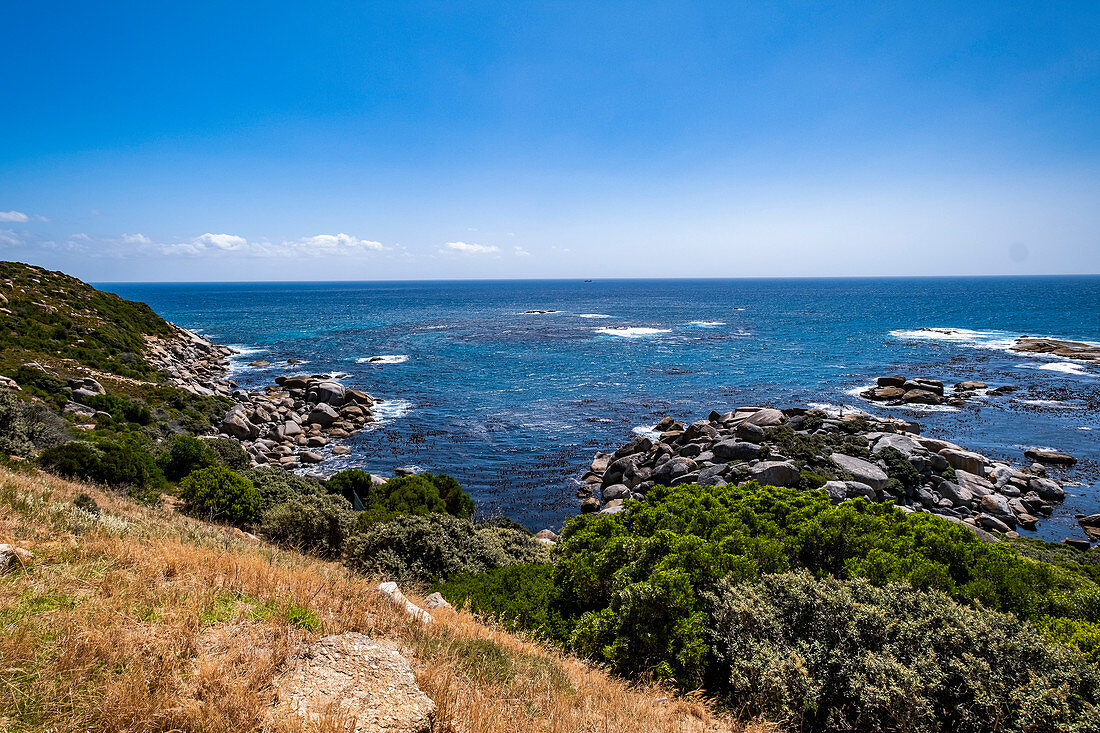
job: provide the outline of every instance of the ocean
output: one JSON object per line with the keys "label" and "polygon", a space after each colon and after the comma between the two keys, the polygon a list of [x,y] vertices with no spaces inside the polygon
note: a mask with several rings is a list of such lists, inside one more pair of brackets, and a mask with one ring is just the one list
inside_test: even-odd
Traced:
{"label": "ocean", "polygon": [[[506,514],[535,530],[559,525],[579,510],[574,489],[596,450],[614,449],[668,414],[687,422],[742,405],[810,405],[894,415],[920,421],[926,435],[947,439],[1015,465],[1028,465],[1021,451],[1035,445],[1075,454],[1080,463],[1066,474],[1081,485],[1067,487],[1067,501],[1033,534],[1049,540],[1082,535],[1072,513],[1100,511],[1100,365],[1008,351],[1009,345],[1021,334],[1100,342],[1100,276],[1065,277],[544,281],[172,284],[102,283],[98,287],[150,304],[162,317],[240,350],[231,377],[245,388],[263,386],[282,373],[340,373],[345,384],[363,388],[382,401],[377,424],[345,441],[354,452],[321,464],[327,473],[353,466],[386,476],[401,465],[454,475],[472,495],[483,515]],[[1020,388],[1009,396],[977,398],[964,407],[887,408],[865,401],[856,394],[881,374],[939,378],[947,384],[973,379]],[[249,367],[248,362],[263,359],[272,367]]]}

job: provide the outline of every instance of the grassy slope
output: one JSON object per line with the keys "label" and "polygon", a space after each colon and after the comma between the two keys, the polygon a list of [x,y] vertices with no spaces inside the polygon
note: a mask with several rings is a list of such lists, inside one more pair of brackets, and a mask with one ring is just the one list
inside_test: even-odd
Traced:
{"label": "grassy slope", "polygon": [[141,357],[145,335],[169,335],[171,327],[146,304],[125,300],[116,295],[104,292],[68,275],[24,264],[0,261],[0,280],[10,281],[12,286],[0,285],[0,292],[8,301],[0,312],[0,370],[14,369],[26,361],[36,361],[62,369],[69,359],[90,368],[134,379],[162,382],[162,376]]}
{"label": "grassy slope", "polygon": [[[696,699],[659,700],[667,694],[656,687],[630,686],[585,663],[495,629],[462,612],[436,611],[437,624],[425,627],[411,622],[373,590],[377,582],[353,575],[343,567],[248,542],[227,530],[163,510],[152,510],[85,485],[65,481],[34,471],[0,467],[0,540],[28,548],[36,554],[28,566],[0,576],[0,729],[18,731],[232,731],[286,729],[263,720],[272,696],[270,683],[289,653],[323,634],[359,631],[397,643],[409,651],[422,689],[439,705],[438,732],[495,733],[506,731],[631,731],[635,733],[745,730],[738,722],[718,716]],[[103,511],[97,516],[75,509],[70,502],[81,491],[92,495]]]}

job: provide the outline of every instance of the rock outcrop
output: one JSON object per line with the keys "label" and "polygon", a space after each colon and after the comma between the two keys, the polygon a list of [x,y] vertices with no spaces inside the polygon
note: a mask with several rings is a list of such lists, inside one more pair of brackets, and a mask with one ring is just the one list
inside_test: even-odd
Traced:
{"label": "rock outcrop", "polygon": [[329,729],[325,725],[357,733],[431,733],[437,706],[418,688],[412,668],[396,647],[358,633],[348,633],[323,638],[306,648],[275,681],[276,703],[270,715],[273,721],[296,722],[305,729]]}
{"label": "rock outcrop", "polygon": [[[597,453],[577,492],[582,511],[610,513],[629,509],[629,500],[642,500],[655,485],[746,483],[749,479],[767,485],[821,488],[836,502],[862,498],[872,501],[891,500],[906,510],[928,512],[981,529],[1010,532],[1020,528],[1032,529],[1065,497],[1061,484],[1047,476],[1044,466],[1013,467],[946,441],[923,437],[918,423],[855,412],[837,418],[819,409],[742,407],[727,413],[712,412],[707,419],[686,426],[670,417],[658,422],[659,438],[637,437],[611,453]],[[891,384],[912,382],[900,376],[889,379]],[[928,381],[915,388],[927,392]]]}

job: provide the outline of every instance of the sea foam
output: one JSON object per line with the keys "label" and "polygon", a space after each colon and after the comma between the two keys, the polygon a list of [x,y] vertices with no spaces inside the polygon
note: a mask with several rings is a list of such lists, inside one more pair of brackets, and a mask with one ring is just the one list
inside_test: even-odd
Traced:
{"label": "sea foam", "polygon": [[407,361],[409,357],[404,354],[397,354],[393,355],[380,355],[355,359],[357,363],[386,364],[399,364]]}
{"label": "sea foam", "polygon": [[671,329],[665,329],[649,327],[608,327],[595,330],[599,333],[627,338],[639,338],[645,336],[671,332]]}

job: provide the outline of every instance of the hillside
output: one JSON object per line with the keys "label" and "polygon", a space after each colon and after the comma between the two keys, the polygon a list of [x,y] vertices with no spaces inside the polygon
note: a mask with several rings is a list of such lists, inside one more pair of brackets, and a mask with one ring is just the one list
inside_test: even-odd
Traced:
{"label": "hillside", "polygon": [[171,336],[173,328],[146,304],[125,300],[116,295],[101,291],[69,275],[25,264],[0,261],[0,371],[18,368],[30,360],[58,368],[72,367],[78,365],[129,378],[164,383],[164,375],[144,358],[146,336]]}
{"label": "hillside", "polygon": [[[15,731],[293,730],[294,720],[272,720],[273,681],[298,651],[324,635],[357,632],[397,645],[411,661],[418,684],[438,707],[434,730],[491,733],[506,731],[635,731],[639,733],[746,730],[733,720],[714,714],[697,700],[672,697],[659,688],[624,683],[583,662],[483,624],[465,612],[434,610],[435,624],[415,623],[377,591],[377,581],[350,573],[341,566],[251,542],[240,533],[193,520],[168,510],[149,509],[87,485],[60,480],[28,469],[0,468],[0,541],[28,549],[34,555],[0,577],[0,729]],[[72,505],[81,493],[91,497],[99,508],[91,512]],[[314,729],[340,730],[319,723]]]}

